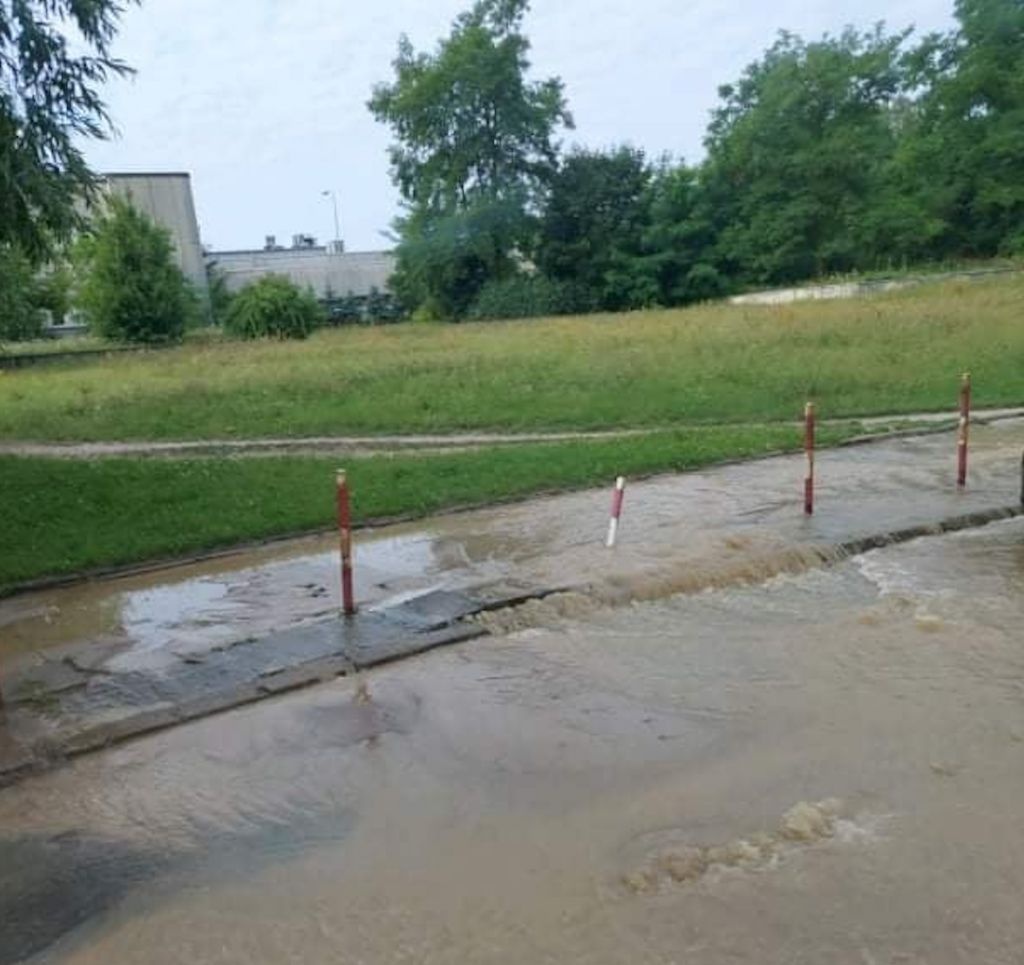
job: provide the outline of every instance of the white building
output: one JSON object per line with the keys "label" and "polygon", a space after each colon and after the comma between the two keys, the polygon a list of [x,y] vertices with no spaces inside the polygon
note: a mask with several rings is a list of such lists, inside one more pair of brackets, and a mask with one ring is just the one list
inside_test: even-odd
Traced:
{"label": "white building", "polygon": [[202,245],[189,173],[179,172],[117,172],[102,175],[108,191],[130,201],[135,207],[170,232],[179,266],[187,278],[202,292],[207,291],[209,267],[223,276],[229,291],[235,292],[261,277],[270,274],[285,275],[301,287],[310,287],[319,298],[342,297],[352,294],[365,299],[373,290],[386,291],[395,266],[394,255],[389,252],[345,252],[341,241],[318,247],[314,238],[307,235],[295,235],[290,248],[279,246],[273,236],[268,236],[264,248],[251,250],[205,251]]}
{"label": "white building", "polygon": [[321,300],[330,296],[343,297],[350,294],[365,298],[374,289],[383,292],[388,290],[390,278],[395,268],[395,258],[391,252],[345,252],[339,243],[319,247],[309,236],[296,236],[291,248],[277,247],[274,237],[268,237],[266,247],[256,250],[210,251],[206,253],[207,264],[224,278],[229,291],[235,292],[261,277],[270,274],[284,275],[303,288],[309,287]]}
{"label": "white building", "polygon": [[170,232],[178,264],[185,275],[200,292],[206,292],[207,276],[189,173],[175,172],[117,173],[103,174],[103,181],[110,192],[126,199],[137,209]]}

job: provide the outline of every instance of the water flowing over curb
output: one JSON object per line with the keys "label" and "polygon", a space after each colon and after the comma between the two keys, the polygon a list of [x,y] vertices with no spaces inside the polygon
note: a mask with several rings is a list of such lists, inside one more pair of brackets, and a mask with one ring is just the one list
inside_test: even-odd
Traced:
{"label": "water flowing over curb", "polygon": [[467,592],[433,591],[414,596],[394,606],[347,619],[336,618],[218,648],[208,655],[185,657],[175,671],[111,673],[69,656],[51,667],[50,676],[19,681],[10,713],[35,718],[31,740],[17,742],[6,736],[0,744],[0,786],[82,754],[100,750],[117,743],[291,691],[363,671],[440,647],[592,613],[595,608],[621,606],[707,590],[759,583],[783,573],[797,573],[837,563],[868,550],[976,527],[1024,515],[1022,506],[1009,506],[963,514],[930,524],[913,526],[829,545],[811,544],[794,546],[773,554],[752,555],[731,566],[700,568],[692,564],[639,580],[614,578],[580,587],[482,586]]}

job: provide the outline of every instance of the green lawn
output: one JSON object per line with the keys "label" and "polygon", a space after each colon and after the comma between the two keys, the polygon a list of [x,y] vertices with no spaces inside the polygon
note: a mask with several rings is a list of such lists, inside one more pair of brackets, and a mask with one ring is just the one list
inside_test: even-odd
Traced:
{"label": "green lawn", "polygon": [[[104,459],[87,462],[0,456],[0,505],[5,511],[0,533],[0,589],[35,578],[177,555],[284,533],[312,530],[330,525],[334,517],[334,474],[338,460],[319,458],[172,459]],[[798,447],[802,441],[796,427],[748,426],[673,431],[635,439],[509,447],[450,455],[379,457],[345,460],[353,486],[355,516],[360,522],[398,516],[417,516],[450,507],[484,504],[540,492],[609,483],[619,472],[633,476],[659,471],[689,469],[730,458]],[[822,443],[834,442],[859,431],[853,426],[822,430]]]}
{"label": "green lawn", "polygon": [[731,422],[763,422],[798,417],[808,396],[816,399],[823,417],[955,408],[960,372],[974,372],[976,405],[1024,404],[1024,277],[1015,275],[935,284],[858,300],[764,307],[718,305],[611,316],[440,326],[409,325],[324,331],[304,343],[211,343],[46,369],[12,371],[0,375],[0,438],[49,440],[170,439],[365,433],[449,432],[467,429],[593,428]]}

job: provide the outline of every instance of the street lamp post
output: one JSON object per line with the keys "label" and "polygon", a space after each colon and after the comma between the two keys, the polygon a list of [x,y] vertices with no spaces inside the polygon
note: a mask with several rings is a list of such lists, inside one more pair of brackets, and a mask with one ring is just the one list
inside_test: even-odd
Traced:
{"label": "street lamp post", "polygon": [[324,190],[320,193],[325,197],[331,197],[334,221],[334,241],[340,240],[340,228],[338,211],[337,198],[334,190]]}

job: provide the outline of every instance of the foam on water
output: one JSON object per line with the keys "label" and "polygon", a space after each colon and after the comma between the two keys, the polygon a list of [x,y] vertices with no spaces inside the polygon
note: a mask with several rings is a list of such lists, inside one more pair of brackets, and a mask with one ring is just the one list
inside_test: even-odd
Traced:
{"label": "foam on water", "polygon": [[[846,844],[864,840],[869,834],[867,825],[848,816],[842,817],[844,803],[834,798],[816,802],[799,802],[786,812],[774,830],[757,832],[722,844],[702,845],[671,842],[655,846],[641,865],[623,874],[620,882],[629,893],[650,895],[670,885],[691,884],[722,870],[737,869],[753,873],[775,866],[782,860],[802,848],[835,838]],[[679,832],[660,832],[658,838],[676,838]]]}

